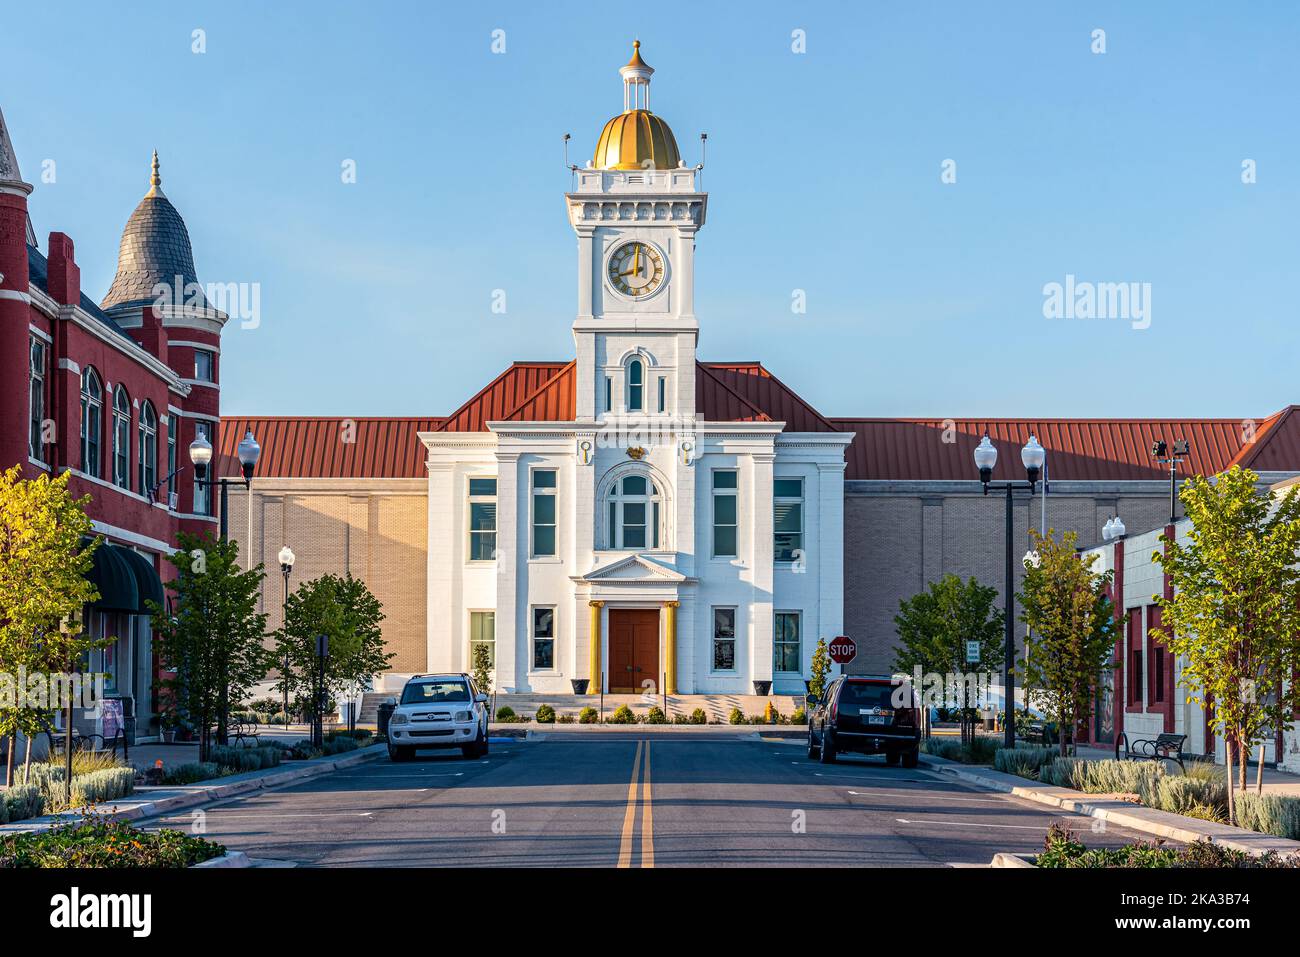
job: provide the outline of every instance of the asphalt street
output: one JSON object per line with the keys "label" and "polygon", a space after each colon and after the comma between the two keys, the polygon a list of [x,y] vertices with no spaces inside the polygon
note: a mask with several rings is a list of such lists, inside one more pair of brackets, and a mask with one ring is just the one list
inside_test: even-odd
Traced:
{"label": "asphalt street", "polygon": [[808,760],[803,743],[634,729],[624,733],[551,732],[544,740],[495,742],[487,759],[466,760],[457,752],[423,752],[412,762],[392,763],[385,757],[294,786],[234,799],[146,822],[147,827],[201,828],[204,835],[260,861],[324,867],[507,866],[519,867],[832,866],[890,867],[987,865],[998,851],[1035,852],[1052,821],[1067,819],[1090,847],[1121,844],[1144,836],[1112,826],[1094,833],[1094,821],[1013,797],[974,789],[938,771],[887,767],[881,758],[844,757],[834,766]]}

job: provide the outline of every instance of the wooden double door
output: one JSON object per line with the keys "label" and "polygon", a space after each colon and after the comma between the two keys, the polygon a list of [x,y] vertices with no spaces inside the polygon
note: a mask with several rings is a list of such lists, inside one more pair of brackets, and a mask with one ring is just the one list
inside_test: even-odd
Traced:
{"label": "wooden double door", "polygon": [[658,609],[609,609],[609,650],[608,683],[611,693],[640,693],[648,688],[653,692],[658,692],[660,684],[659,649],[660,643],[660,615]]}

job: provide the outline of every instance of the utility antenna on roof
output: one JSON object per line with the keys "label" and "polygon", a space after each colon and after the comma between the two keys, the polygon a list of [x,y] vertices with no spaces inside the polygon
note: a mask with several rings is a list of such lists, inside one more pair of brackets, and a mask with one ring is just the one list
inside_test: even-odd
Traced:
{"label": "utility antenna on roof", "polygon": [[572,135],[566,132],[563,136],[564,160],[565,166],[571,173],[571,190],[576,184],[576,179],[575,174],[578,168],[577,166],[570,163],[568,153],[568,145]]}

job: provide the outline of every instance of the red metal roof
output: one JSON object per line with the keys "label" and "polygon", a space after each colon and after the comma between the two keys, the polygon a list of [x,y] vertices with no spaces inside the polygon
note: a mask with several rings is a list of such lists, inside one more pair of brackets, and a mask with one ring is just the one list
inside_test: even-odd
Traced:
{"label": "red metal roof", "polygon": [[529,421],[533,422],[556,421],[573,421],[576,417],[576,360],[570,362],[526,398],[508,414],[502,417],[501,421]]}
{"label": "red metal roof", "polygon": [[442,422],[439,431],[458,432],[486,431],[486,422],[503,420],[565,367],[565,362],[516,362]]}
{"label": "red metal roof", "polygon": [[[830,432],[839,431],[835,426],[757,362],[740,363],[702,363],[716,378],[745,399],[752,406],[762,410],[768,420],[786,422],[786,431],[799,432]],[[731,416],[714,416],[707,413],[705,403],[696,401],[706,421],[729,421]]]}
{"label": "red metal roof", "polygon": [[720,374],[707,364],[697,362],[696,389],[696,413],[705,421],[719,422],[728,421],[774,421],[772,417],[748,399],[726,381],[725,372]]}
{"label": "red metal roof", "polygon": [[[1100,480],[1121,481],[1165,478],[1169,472],[1149,455],[1155,439],[1187,439],[1192,447],[1188,462],[1181,469],[1182,474],[1215,474],[1231,466],[1250,449],[1260,452],[1264,429],[1257,433],[1253,447],[1242,443],[1243,423],[1240,419],[1173,420],[1169,419],[1097,420],[1075,419],[963,419],[959,420],[854,418],[831,420],[841,430],[856,433],[847,451],[846,478],[873,480],[975,480],[973,450],[986,430],[999,453],[994,479],[1024,478],[1018,452],[1033,433],[1046,450],[1050,478],[1060,480]],[[1300,471],[1300,426],[1286,448],[1268,452],[1271,469]]]}
{"label": "red metal roof", "polygon": [[424,447],[416,436],[419,431],[435,431],[442,421],[438,418],[228,417],[222,420],[217,451],[218,475],[234,475],[239,473],[236,449],[246,430],[251,430],[263,450],[257,468],[257,475],[270,477],[335,478],[421,478],[426,476]]}

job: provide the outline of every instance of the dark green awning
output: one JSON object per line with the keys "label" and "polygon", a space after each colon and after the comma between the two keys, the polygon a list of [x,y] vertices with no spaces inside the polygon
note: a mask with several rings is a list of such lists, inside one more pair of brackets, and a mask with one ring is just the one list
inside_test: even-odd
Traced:
{"label": "dark green awning", "polygon": [[150,600],[165,608],[164,592],[159,574],[145,556],[134,550],[111,545],[124,558],[134,574],[139,602],[137,611],[141,614],[151,614],[151,610],[146,606],[146,601]]}
{"label": "dark green awning", "polygon": [[90,606],[98,610],[137,613],[140,602],[136,576],[131,564],[123,557],[123,550],[113,546],[102,539],[92,556],[92,567],[86,578],[98,588],[99,598]]}

